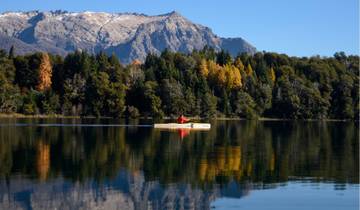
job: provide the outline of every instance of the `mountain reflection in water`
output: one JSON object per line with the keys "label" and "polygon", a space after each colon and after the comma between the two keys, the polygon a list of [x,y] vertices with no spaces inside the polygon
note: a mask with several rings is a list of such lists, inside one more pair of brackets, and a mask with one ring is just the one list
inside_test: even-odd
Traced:
{"label": "mountain reflection in water", "polygon": [[[0,209],[187,209],[211,209],[211,203],[220,197],[241,198],[247,195],[251,196],[251,190],[273,188],[297,180],[314,183],[333,183],[336,190],[346,190],[347,184],[359,184],[359,147],[358,124],[351,122],[298,122],[286,121],[282,122],[270,121],[266,122],[246,121],[213,121],[211,131],[192,131],[183,135],[177,132],[161,131],[146,127],[132,127],[101,126],[97,127],[65,126],[35,126],[40,123],[99,123],[103,124],[129,123],[136,124],[140,122],[127,122],[107,120],[1,120],[0,131]],[[15,126],[14,123],[31,123],[27,126]]]}

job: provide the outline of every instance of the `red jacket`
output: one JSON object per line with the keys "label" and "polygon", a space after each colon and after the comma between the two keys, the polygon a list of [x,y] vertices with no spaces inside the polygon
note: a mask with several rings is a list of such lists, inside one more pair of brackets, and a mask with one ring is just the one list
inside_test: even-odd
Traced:
{"label": "red jacket", "polygon": [[181,124],[185,123],[189,121],[190,120],[183,116],[180,116],[177,120],[178,123]]}

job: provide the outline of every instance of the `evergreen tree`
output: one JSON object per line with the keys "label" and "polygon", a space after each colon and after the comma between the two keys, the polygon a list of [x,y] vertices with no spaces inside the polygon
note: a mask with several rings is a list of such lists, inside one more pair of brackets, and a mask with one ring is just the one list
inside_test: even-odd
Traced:
{"label": "evergreen tree", "polygon": [[210,93],[206,93],[202,95],[201,100],[201,106],[202,108],[201,113],[201,117],[210,118],[216,116],[217,104],[217,98],[211,94]]}
{"label": "evergreen tree", "polygon": [[164,114],[162,108],[162,102],[160,98],[156,94],[156,90],[157,92],[158,85],[156,82],[152,81],[149,81],[145,83],[144,88],[144,103],[145,107],[144,110],[147,116],[148,115],[149,115],[153,117],[163,117]]}
{"label": "evergreen tree", "polygon": [[219,65],[223,66],[227,64],[230,64],[232,62],[232,58],[230,54],[228,54],[230,53],[223,50],[222,50],[218,53],[217,54],[217,58],[216,60]]}
{"label": "evergreen tree", "polygon": [[256,105],[253,99],[250,95],[245,92],[241,91],[240,90],[237,94],[236,100],[235,103],[235,113],[240,117],[249,119],[253,119],[257,118],[257,114],[255,110]]}

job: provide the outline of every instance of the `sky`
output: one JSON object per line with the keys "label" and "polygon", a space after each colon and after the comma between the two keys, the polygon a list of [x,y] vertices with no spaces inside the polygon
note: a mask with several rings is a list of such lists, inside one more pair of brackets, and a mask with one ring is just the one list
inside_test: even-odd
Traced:
{"label": "sky", "polygon": [[214,33],[222,37],[242,37],[261,51],[284,53],[293,56],[311,56],[315,55],[326,56],[332,56],[335,52],[343,51],[347,54],[359,54],[359,0],[0,0],[0,12],[11,11],[23,11],[38,10],[42,11],[59,10],[65,10],[73,12],[90,11],[113,12],[134,12],[155,15],[167,13],[173,11],[177,11],[191,21],[210,27]]}

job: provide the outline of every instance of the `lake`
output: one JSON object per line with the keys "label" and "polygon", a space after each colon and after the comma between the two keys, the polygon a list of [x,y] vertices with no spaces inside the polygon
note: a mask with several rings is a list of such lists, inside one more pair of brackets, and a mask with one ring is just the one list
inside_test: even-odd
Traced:
{"label": "lake", "polygon": [[160,209],[292,209],[357,210],[359,206],[359,142],[358,123],[350,122],[264,121],[213,121],[211,131],[192,131],[182,130],[176,131],[156,130],[151,127],[152,121],[95,119],[0,119],[0,209]]}

